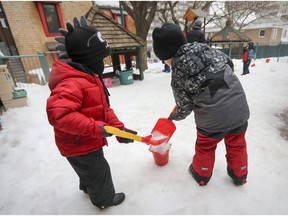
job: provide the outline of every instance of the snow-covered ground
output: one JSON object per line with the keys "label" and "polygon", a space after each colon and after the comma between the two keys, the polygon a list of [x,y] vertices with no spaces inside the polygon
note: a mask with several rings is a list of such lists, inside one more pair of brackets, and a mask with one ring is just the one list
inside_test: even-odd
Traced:
{"label": "snow-covered ground", "polygon": [[[50,93],[47,86],[33,85],[21,85],[28,93],[28,107],[10,109],[0,117],[3,129],[0,133],[0,214],[54,214],[79,214],[83,215],[94,214],[110,215],[163,214],[239,214],[288,214],[287,196],[288,192],[288,141],[282,138],[278,129],[284,126],[279,116],[282,111],[288,107],[288,58],[281,58],[278,63],[276,58],[272,58],[270,63],[265,63],[265,59],[259,59],[255,61],[257,67],[250,68],[251,75],[241,76],[242,70],[242,60],[234,60],[235,66],[235,72],[241,81],[247,96],[251,112],[247,134],[249,165],[248,183],[240,187],[235,187],[226,172],[225,149],[223,141],[218,145],[214,172],[208,185],[204,187],[198,186],[188,172],[194,151],[195,135],[196,133],[193,114],[183,121],[175,122],[177,129],[170,141],[172,145],[169,156],[169,163],[162,167],[156,166],[148,145],[138,142],[130,144],[119,144],[114,137],[109,137],[109,146],[103,149],[111,168],[115,187],[117,192],[125,192],[127,198],[121,205],[101,211],[90,203],[89,197],[78,189],[78,177],[65,159],[59,153],[54,142],[53,131],[47,120],[46,113],[46,100]],[[144,136],[149,135],[159,117],[167,117],[174,105],[174,101],[170,84],[171,73],[162,73],[163,65],[159,63],[150,63],[149,68],[145,73],[145,79],[126,86],[117,84],[117,79],[113,83],[113,87],[109,88],[111,105],[120,119],[125,123],[127,127],[138,131],[138,134]]]}

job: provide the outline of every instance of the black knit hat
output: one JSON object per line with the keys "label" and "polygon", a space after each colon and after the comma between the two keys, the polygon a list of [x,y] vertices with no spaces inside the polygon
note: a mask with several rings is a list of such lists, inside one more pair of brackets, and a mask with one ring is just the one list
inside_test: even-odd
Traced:
{"label": "black knit hat", "polygon": [[198,19],[194,22],[193,29],[201,29],[202,25],[202,24],[201,20]]}
{"label": "black knit hat", "polygon": [[161,28],[158,27],[154,29],[152,34],[153,40],[153,47],[155,55],[161,60],[166,60],[171,58],[174,57],[177,52],[181,46],[187,43],[186,39],[184,35],[181,30],[180,26],[170,23],[164,23]]}
{"label": "black knit hat", "polygon": [[81,63],[87,66],[103,61],[103,59],[111,54],[111,51],[109,46],[99,31],[95,27],[87,26],[78,26],[73,29],[70,29],[68,33],[65,38],[66,44],[67,53],[73,62]]}

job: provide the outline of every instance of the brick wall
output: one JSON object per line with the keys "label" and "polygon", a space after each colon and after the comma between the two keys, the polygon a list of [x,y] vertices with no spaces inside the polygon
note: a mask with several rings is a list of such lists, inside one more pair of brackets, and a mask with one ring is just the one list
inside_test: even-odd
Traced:
{"label": "brick wall", "polygon": [[80,16],[85,15],[89,11],[92,6],[92,1],[73,1],[65,2],[67,1],[62,1],[62,3],[60,5],[62,11],[62,15],[64,20],[65,26],[67,21],[73,23],[73,18],[76,17],[80,18]]}
{"label": "brick wall", "polygon": [[[45,42],[55,42],[54,37],[46,37],[41,21],[36,2],[30,1],[19,1],[15,2],[11,1],[2,1],[2,4],[5,11],[8,22],[10,27],[17,47],[20,55],[36,54],[39,51],[48,51]],[[92,5],[91,1],[63,1],[60,6],[62,13],[64,23],[68,22],[72,22],[74,17],[79,17],[86,14],[88,12]]]}

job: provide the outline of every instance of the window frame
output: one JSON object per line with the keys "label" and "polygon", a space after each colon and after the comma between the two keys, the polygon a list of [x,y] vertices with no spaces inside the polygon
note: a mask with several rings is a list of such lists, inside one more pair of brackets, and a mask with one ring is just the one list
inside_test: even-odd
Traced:
{"label": "window frame", "polygon": [[278,28],[273,28],[272,31],[272,39],[277,39],[278,32]]}
{"label": "window frame", "polygon": [[283,38],[286,38],[287,36],[288,30],[286,29],[284,29],[283,34]]}
{"label": "window frame", "polygon": [[[116,23],[119,23],[117,24],[124,26],[122,24],[118,22],[118,20],[119,18],[122,22],[121,15],[115,14],[113,14],[113,18]],[[124,19],[125,28],[128,29],[128,22],[129,24],[128,19],[128,15],[124,14],[126,15],[123,15]]]}
{"label": "window frame", "polygon": [[[265,37],[266,29],[260,29],[259,32],[259,37]],[[261,31],[264,31],[264,35],[261,35]]]}
{"label": "window frame", "polygon": [[45,16],[43,8],[43,4],[54,4],[56,7],[56,9],[61,28],[65,28],[64,25],[63,18],[60,6],[60,3],[56,2],[37,2],[37,5],[39,12],[42,24],[46,37],[50,37],[61,36],[61,34],[59,33],[50,33],[48,29],[48,27]]}

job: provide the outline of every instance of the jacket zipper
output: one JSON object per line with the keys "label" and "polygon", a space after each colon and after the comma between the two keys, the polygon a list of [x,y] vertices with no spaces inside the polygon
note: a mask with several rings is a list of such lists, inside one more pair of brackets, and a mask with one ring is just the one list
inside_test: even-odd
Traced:
{"label": "jacket zipper", "polygon": [[80,145],[79,142],[79,135],[77,135],[74,140],[74,144],[78,146]]}

